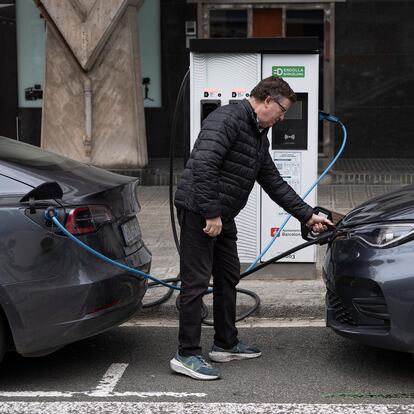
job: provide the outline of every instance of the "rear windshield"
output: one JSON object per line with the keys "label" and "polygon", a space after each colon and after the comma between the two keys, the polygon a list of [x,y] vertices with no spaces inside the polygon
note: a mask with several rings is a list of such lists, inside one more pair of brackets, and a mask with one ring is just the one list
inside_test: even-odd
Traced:
{"label": "rear windshield", "polygon": [[29,186],[13,179],[0,174],[0,194],[1,196],[5,195],[18,194],[25,194],[31,190],[33,188]]}
{"label": "rear windshield", "polygon": [[79,163],[73,160],[48,152],[36,147],[6,138],[0,137],[0,160],[17,165],[39,169],[56,170],[67,170],[79,167]]}

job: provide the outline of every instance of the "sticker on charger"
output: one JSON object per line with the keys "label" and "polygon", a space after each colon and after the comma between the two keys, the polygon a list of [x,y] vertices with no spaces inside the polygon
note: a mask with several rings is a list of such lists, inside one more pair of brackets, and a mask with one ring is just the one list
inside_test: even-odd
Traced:
{"label": "sticker on charger", "polygon": [[283,237],[301,237],[301,232],[299,230],[293,229],[290,230],[288,229],[284,230],[281,233]]}
{"label": "sticker on charger", "polygon": [[[279,228],[271,228],[270,231],[270,236],[272,237],[276,236],[275,235],[279,230]],[[277,236],[280,237],[280,234]]]}
{"label": "sticker on charger", "polygon": [[290,153],[274,151],[273,154],[273,159],[277,169],[278,169],[281,176],[295,191],[296,193],[301,194],[301,172],[302,156],[300,152],[288,152]]}
{"label": "sticker on charger", "polygon": [[[277,236],[279,237],[283,236],[284,237],[297,237],[301,236],[301,232],[299,230],[293,229],[285,229],[287,230],[282,230],[282,232]],[[270,229],[270,236],[272,237],[276,236],[275,235],[279,230],[280,229],[275,227]]]}
{"label": "sticker on charger", "polygon": [[288,77],[289,78],[304,78],[305,76],[305,66],[272,66],[272,75],[284,78]]}

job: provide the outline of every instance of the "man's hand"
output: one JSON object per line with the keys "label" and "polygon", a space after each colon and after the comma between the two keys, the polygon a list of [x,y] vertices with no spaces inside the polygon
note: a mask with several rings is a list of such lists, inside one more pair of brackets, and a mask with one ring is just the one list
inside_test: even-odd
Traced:
{"label": "man's hand", "polygon": [[206,226],[203,230],[205,233],[211,237],[216,237],[221,233],[222,227],[222,222],[220,217],[210,219],[206,219]]}
{"label": "man's hand", "polygon": [[319,215],[313,214],[306,224],[307,224],[307,226],[311,227],[313,232],[317,233],[321,233],[327,230],[329,225],[333,227],[334,225],[331,221],[324,217]]}

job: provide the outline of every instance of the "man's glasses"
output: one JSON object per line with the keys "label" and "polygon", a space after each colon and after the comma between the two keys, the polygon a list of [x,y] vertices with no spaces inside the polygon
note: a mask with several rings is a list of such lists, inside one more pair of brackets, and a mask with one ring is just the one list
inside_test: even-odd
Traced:
{"label": "man's glasses", "polygon": [[274,100],[278,105],[284,114],[285,113],[287,112],[287,109],[276,100]]}

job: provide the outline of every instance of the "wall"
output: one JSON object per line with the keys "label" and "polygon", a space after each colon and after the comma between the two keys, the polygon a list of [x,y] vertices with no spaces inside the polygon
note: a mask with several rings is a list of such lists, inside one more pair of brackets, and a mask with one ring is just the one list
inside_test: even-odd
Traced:
{"label": "wall", "polygon": [[[161,0],[161,66],[162,88],[162,108],[145,108],[148,143],[148,148],[149,158],[165,158],[169,156],[171,124],[177,96],[181,82],[189,66],[189,51],[186,47],[185,32],[185,20],[197,20],[197,9],[195,4],[186,4],[186,0]],[[180,111],[180,119],[175,150],[176,156],[179,157],[183,156],[184,130],[185,121],[187,117]]]}
{"label": "wall", "polygon": [[[412,20],[414,13],[414,2],[397,0],[389,1],[349,0],[345,3],[336,3],[336,113],[348,128],[349,140],[344,157],[409,158],[414,157],[414,141],[413,137],[414,125],[414,27]],[[337,147],[343,142],[339,128],[336,139]]]}

